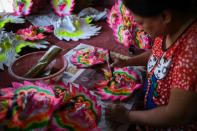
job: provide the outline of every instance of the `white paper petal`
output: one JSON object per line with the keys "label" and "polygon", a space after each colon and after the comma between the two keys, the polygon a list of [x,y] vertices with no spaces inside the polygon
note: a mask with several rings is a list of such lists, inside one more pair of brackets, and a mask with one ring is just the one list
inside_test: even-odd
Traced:
{"label": "white paper petal", "polygon": [[31,16],[27,17],[27,20],[31,22],[34,26],[49,26],[53,24],[53,23],[59,19],[59,17],[53,13],[49,13],[51,14],[43,15],[39,15]]}
{"label": "white paper petal", "polygon": [[25,23],[25,19],[21,18],[18,16],[8,15],[7,18],[11,20],[9,21],[12,23]]}
{"label": "white paper petal", "polygon": [[[63,39],[67,41],[71,40],[76,41],[78,41],[80,39],[88,39],[92,36],[98,35],[101,28],[102,27],[93,26],[92,24],[88,24],[86,23],[84,18],[79,18],[75,16],[68,16],[62,19],[59,19],[59,20],[53,23],[55,29],[54,30],[54,34],[57,38],[61,40]],[[59,34],[60,31],[64,31],[66,32],[73,33],[71,32],[75,33],[75,28],[78,28],[76,27],[75,27],[74,22],[77,22],[75,21],[79,21],[80,29],[83,33],[79,36],[72,36],[74,37],[64,36]]]}

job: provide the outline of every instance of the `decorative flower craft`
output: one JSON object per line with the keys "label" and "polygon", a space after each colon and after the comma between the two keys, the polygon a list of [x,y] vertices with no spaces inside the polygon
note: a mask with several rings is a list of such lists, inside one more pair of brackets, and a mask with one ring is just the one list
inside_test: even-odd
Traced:
{"label": "decorative flower craft", "polygon": [[9,33],[2,30],[0,32],[0,69],[4,69],[3,65],[5,65],[9,67],[12,62],[14,61],[18,54],[22,49],[24,47],[28,46],[34,48],[40,49],[41,48],[47,48],[47,44],[49,44],[49,43],[45,41],[33,42],[24,41],[19,39],[17,35],[11,32]]}
{"label": "decorative flower craft", "polygon": [[25,16],[29,14],[30,14],[31,8],[33,4],[32,0],[14,0],[13,3],[14,8],[13,6],[15,13],[15,15],[21,16]]}
{"label": "decorative flower craft", "polygon": [[1,16],[0,17],[0,29],[4,27],[7,23],[23,23],[26,21],[24,19],[19,17],[20,16],[7,15],[3,15]]}
{"label": "decorative flower craft", "polygon": [[14,89],[12,88],[4,88],[0,89],[0,95],[1,93],[0,100],[0,110],[1,108],[0,113],[0,121],[2,124],[5,119],[5,117],[6,117],[9,110],[9,107],[11,107],[13,101],[12,99],[14,95],[13,92]]}
{"label": "decorative flower craft", "polygon": [[76,16],[66,16],[62,19],[58,19],[57,21],[53,22],[54,30],[54,35],[61,40],[65,39],[65,40],[69,41],[70,40],[78,41],[80,39],[86,39],[90,38],[90,37],[98,34],[101,27],[97,27],[90,24],[91,21],[89,17],[85,18],[79,18]]}
{"label": "decorative flower craft", "polygon": [[15,50],[18,45],[20,44],[17,40],[14,34],[15,33],[8,33],[4,31],[0,31],[0,69],[4,69],[3,66],[4,65],[8,66],[9,67],[12,61],[16,58],[17,54],[16,50]]}
{"label": "decorative flower craft", "polygon": [[9,108],[10,112],[10,118],[7,118],[8,123],[7,123],[6,127],[11,130],[31,130],[35,129],[46,130],[53,113],[55,109],[56,103],[60,102],[59,101],[55,96],[51,86],[39,82],[33,83],[25,81],[24,84],[18,83],[13,83],[13,95],[10,95],[10,97],[13,96],[12,99],[13,100],[11,105]]}
{"label": "decorative flower craft", "polygon": [[21,29],[17,31],[17,34],[21,36],[23,40],[28,40],[32,41],[37,40],[41,40],[45,38],[46,36],[42,33],[46,32],[47,33],[52,33],[53,31],[52,27],[50,26],[41,27],[33,26],[28,27],[30,28]]}
{"label": "decorative flower craft", "polygon": [[[132,15],[130,11],[125,7],[122,1],[123,0],[118,0],[112,8],[108,15],[107,20],[107,21],[109,25],[113,30],[114,31],[114,35],[117,41],[127,47],[133,45],[138,48],[145,49],[149,49],[150,47],[151,40],[149,36],[145,33],[144,32],[134,20]],[[146,36],[143,36],[144,35]]]}
{"label": "decorative flower craft", "polygon": [[77,66],[80,67],[88,67],[98,64],[104,63],[106,59],[107,54],[108,54],[107,50],[105,50],[101,48],[98,48],[94,47],[92,48],[87,48],[79,50],[76,50],[74,54],[72,55],[70,59],[71,63],[72,63]]}
{"label": "decorative flower craft", "polygon": [[133,36],[134,38],[133,33],[132,31],[134,31],[136,27],[133,27],[133,29],[130,28],[130,29],[125,26],[121,24],[119,24],[116,29],[117,29],[115,33],[114,34],[115,37],[117,41],[121,43],[125,46],[128,47],[133,44],[133,38],[134,40]]}
{"label": "decorative flower craft", "polygon": [[2,125],[8,130],[54,130],[58,131],[62,130],[79,131],[85,131],[93,129],[97,129],[97,123],[100,118],[101,114],[101,106],[97,102],[96,97],[91,94],[87,89],[81,86],[75,86],[71,84],[47,84],[39,82],[32,83],[24,80],[24,83],[18,83],[16,82],[12,83],[12,88],[6,88],[0,89],[0,108],[1,106],[0,115],[1,127]]}
{"label": "decorative flower craft", "polygon": [[110,12],[109,13],[107,19],[108,17],[107,21],[109,25],[112,29],[115,28],[117,28],[118,25],[121,24],[125,26],[125,28],[129,28],[128,29],[132,27],[132,26],[136,26],[136,23],[131,21],[133,21],[133,16],[132,16],[130,11],[124,6],[122,1],[120,0],[118,0],[112,8]]}
{"label": "decorative flower craft", "polygon": [[151,47],[151,42],[150,44],[151,39],[149,35],[143,31],[137,30],[139,31],[134,32],[136,33],[135,37],[136,35],[135,43],[136,41],[137,47],[138,47],[142,49],[150,49]]}
{"label": "decorative flower craft", "polygon": [[63,17],[67,15],[70,15],[72,10],[73,10],[75,2],[74,4],[74,0],[51,0],[51,5],[53,8],[53,9],[58,16]]}
{"label": "decorative flower craft", "polygon": [[64,83],[64,85],[60,85],[56,87],[56,90],[58,94],[62,94],[63,91],[65,94],[62,105],[55,113],[51,124],[51,129],[58,131],[64,130],[73,131],[88,131],[92,129],[96,129],[97,127],[98,120],[100,119],[101,113],[101,107],[97,102],[96,97],[92,95],[91,94],[87,89],[81,86],[75,86],[72,84],[65,85]]}
{"label": "decorative flower craft", "polygon": [[104,75],[105,73],[106,80],[96,84],[95,86],[98,90],[98,92],[101,96],[102,100],[109,100],[109,99],[113,101],[119,100],[122,101],[130,97],[134,91],[135,90],[143,86],[139,82],[139,77],[137,73],[133,70],[132,70],[127,67],[124,68],[115,68],[113,74],[113,78],[111,72],[107,70],[104,70]]}
{"label": "decorative flower craft", "polygon": [[117,4],[116,4],[110,9],[112,10],[108,13],[107,20],[107,21],[109,25],[112,29],[117,27],[121,22],[122,21],[122,17],[118,16],[120,15],[120,13],[117,6],[119,5]]}

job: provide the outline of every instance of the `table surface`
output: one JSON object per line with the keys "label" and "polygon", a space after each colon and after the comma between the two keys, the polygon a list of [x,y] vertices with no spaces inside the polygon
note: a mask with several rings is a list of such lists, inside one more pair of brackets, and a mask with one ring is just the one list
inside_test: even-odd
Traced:
{"label": "table surface", "polygon": [[[89,39],[76,41],[62,41],[57,39],[54,35],[50,35],[47,37],[47,41],[48,41],[52,44],[54,44],[64,49],[65,50],[64,53],[66,53],[81,43],[103,48],[108,49],[112,51],[120,53],[124,55],[128,55],[128,48],[127,48],[120,44],[115,41],[112,30],[108,27],[108,25],[105,21],[101,21],[96,23],[95,24],[102,27],[100,34]],[[13,81],[9,75],[7,68],[6,66],[5,69],[6,70],[0,70],[0,88],[5,87],[7,87],[12,84],[10,83]],[[86,74],[94,75],[96,75],[91,72],[95,69],[87,69]],[[79,79],[76,79],[75,83],[82,84],[83,84],[83,80],[82,82],[79,76]],[[120,130],[123,131],[123,128],[126,126],[119,126]],[[88,83],[90,84],[89,86],[90,88],[92,83]],[[94,80],[94,82],[96,78],[95,76]],[[106,129],[105,126],[104,128]],[[94,73],[96,73],[95,71]],[[126,127],[128,127],[127,125]]]}
{"label": "table surface", "polygon": [[[106,21],[100,21],[94,24],[102,27],[102,28],[99,35],[90,38],[90,39],[75,41],[66,41],[60,40],[53,35],[54,34],[47,36],[46,40],[50,42],[52,45],[54,44],[64,49],[65,50],[64,53],[68,52],[71,49],[77,46],[78,44],[83,43],[94,46],[103,48],[108,49],[112,51],[118,52],[123,54],[126,55],[128,54],[128,49],[122,45],[115,41],[113,34],[113,33],[112,29],[108,27],[108,25]],[[10,76],[9,75],[7,67],[5,67],[5,70],[0,70],[0,88],[9,86],[11,84],[12,80]],[[24,50],[25,53],[30,52]]]}

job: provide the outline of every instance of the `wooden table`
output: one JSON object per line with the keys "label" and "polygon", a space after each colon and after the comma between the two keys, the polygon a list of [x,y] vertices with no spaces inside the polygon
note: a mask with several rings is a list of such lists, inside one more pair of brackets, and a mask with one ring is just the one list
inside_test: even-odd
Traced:
{"label": "wooden table", "polygon": [[[68,52],[68,51],[76,46],[80,43],[83,43],[107,49],[127,55],[128,53],[128,49],[122,45],[116,42],[114,38],[112,30],[108,27],[108,25],[105,21],[101,21],[96,23],[95,24],[102,27],[100,34],[89,39],[76,41],[63,41],[59,40],[53,35],[49,35],[46,40],[50,42],[52,44],[54,44],[64,49],[65,50],[64,53]],[[13,80],[10,77],[7,70],[7,67],[5,67],[5,70],[0,70],[0,88],[9,86]],[[22,54],[28,53],[31,49],[29,50],[25,50],[22,52],[26,52]],[[26,28],[28,24],[24,24],[24,25]],[[19,27],[23,28],[21,27],[24,27],[20,25]],[[12,27],[11,25],[10,28]],[[15,29],[14,32],[16,31]],[[33,51],[35,50],[34,48]]]}
{"label": "wooden table", "polygon": [[[108,27],[108,25],[105,21],[101,21],[95,24],[102,27],[101,32],[98,36],[95,36],[89,39],[85,40],[80,40],[76,42],[74,41],[68,41],[70,42],[65,41],[61,41],[57,39],[54,35],[50,35],[47,37],[47,41],[48,41],[52,44],[54,44],[64,49],[65,50],[64,53],[65,54],[71,49],[72,49],[81,43],[83,43],[94,46],[103,48],[108,49],[112,51],[120,53],[124,55],[128,55],[128,49],[122,45],[116,42],[114,38],[112,30]],[[91,69],[87,69],[84,73],[89,76],[92,75],[90,82],[82,81],[81,76],[78,77],[74,82],[74,83],[81,84],[86,87],[91,89],[92,85],[97,81],[100,74],[99,75],[100,70],[96,68],[89,68]],[[5,70],[0,70],[0,88],[4,87],[8,87],[13,81],[10,76],[9,76],[7,67],[5,67]],[[118,126],[117,130],[123,131],[123,128],[129,127],[124,125],[119,127]],[[101,127],[105,130],[111,130],[109,127],[104,125],[104,127]],[[129,104],[132,104],[133,102],[136,98],[134,98]],[[100,126],[102,126],[103,123],[102,122]],[[28,52],[27,50],[23,52]],[[94,77],[97,75],[98,77]],[[107,125],[106,122],[105,124]],[[125,103],[127,104],[129,103]],[[84,77],[84,74],[83,75]]]}

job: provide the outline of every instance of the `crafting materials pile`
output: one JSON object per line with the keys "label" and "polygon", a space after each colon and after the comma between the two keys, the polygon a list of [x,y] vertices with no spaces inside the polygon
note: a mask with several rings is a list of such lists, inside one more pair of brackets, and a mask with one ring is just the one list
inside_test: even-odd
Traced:
{"label": "crafting materials pile", "polygon": [[75,131],[84,131],[96,129],[98,121],[101,115],[101,106],[97,102],[96,97],[91,94],[88,90],[81,86],[76,86],[72,84],[55,84],[49,85],[42,83],[38,82],[32,83],[25,80],[24,84],[18,83],[13,83],[13,88],[2,88],[0,91],[1,95],[0,98],[0,105],[1,109],[0,114],[0,119],[1,123],[0,126],[10,130],[50,130],[52,129],[58,131],[62,130]]}

